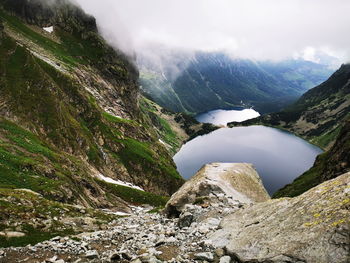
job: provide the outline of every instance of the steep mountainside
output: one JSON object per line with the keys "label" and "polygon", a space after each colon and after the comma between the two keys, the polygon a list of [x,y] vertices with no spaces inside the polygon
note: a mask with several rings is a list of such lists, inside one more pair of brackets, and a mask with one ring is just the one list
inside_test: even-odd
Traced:
{"label": "steep mountainside", "polygon": [[170,53],[154,63],[149,62],[154,58],[141,57],[138,62],[141,70],[140,80],[143,92],[162,106],[175,111],[185,111],[193,113],[197,113],[219,108],[231,108],[237,106],[253,106],[261,113],[279,110],[297,98],[310,88],[322,82],[331,74],[331,70],[323,65],[301,60],[291,60],[279,62],[255,62],[250,60],[234,59],[222,53],[201,53],[189,54],[179,52],[179,54]]}
{"label": "steep mountainside", "polygon": [[[159,139],[150,119],[139,109],[138,73],[134,66],[121,52],[112,50],[98,34],[94,18],[87,15],[77,7],[64,0],[47,1],[31,0],[0,0],[0,16],[2,21],[0,40],[0,191],[16,188],[26,188],[41,194],[45,199],[89,207],[118,207],[123,210],[128,210],[127,202],[161,204],[165,199],[154,194],[170,195],[183,183],[183,179],[179,176],[169,153]],[[7,203],[1,203],[7,210],[2,209],[1,223],[9,223],[8,219],[15,210]]]}
{"label": "steep mountainside", "polygon": [[230,123],[229,127],[244,125],[248,125],[261,124],[285,129],[294,133],[327,150],[325,153],[318,156],[313,167],[298,178],[292,183],[275,193],[274,197],[289,196],[295,196],[300,194],[320,183],[336,177],[341,174],[350,170],[349,148],[350,134],[349,118],[350,108],[350,65],[342,65],[327,81],[307,92],[295,103],[281,112],[263,116],[240,123]]}
{"label": "steep mountainside", "polygon": [[184,113],[176,113],[163,108],[154,102],[146,98],[142,97],[140,104],[142,110],[150,119],[154,127],[160,138],[159,141],[168,149],[171,154],[175,154],[181,148],[182,144],[198,136],[206,134],[212,132],[220,127],[207,123],[200,123],[194,118]]}

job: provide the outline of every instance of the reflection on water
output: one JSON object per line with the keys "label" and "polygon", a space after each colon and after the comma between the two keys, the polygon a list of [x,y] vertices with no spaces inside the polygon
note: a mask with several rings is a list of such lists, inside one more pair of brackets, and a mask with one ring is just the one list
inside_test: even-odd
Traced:
{"label": "reflection on water", "polygon": [[259,126],[251,126],[249,127],[223,128],[206,135],[198,137],[186,143],[174,157],[179,173],[187,179],[194,175],[198,169],[205,164],[213,162],[242,162],[253,163],[262,179],[267,190],[271,194],[293,180],[294,179],[312,166],[316,156],[323,151],[315,146],[310,144],[304,140],[293,135],[293,134],[269,127]]}
{"label": "reflection on water", "polygon": [[242,110],[215,110],[204,113],[199,114],[195,117],[197,121],[204,123],[211,123],[217,125],[225,125],[229,122],[236,121],[236,122],[240,122],[260,116],[258,112],[253,109],[244,109]]}

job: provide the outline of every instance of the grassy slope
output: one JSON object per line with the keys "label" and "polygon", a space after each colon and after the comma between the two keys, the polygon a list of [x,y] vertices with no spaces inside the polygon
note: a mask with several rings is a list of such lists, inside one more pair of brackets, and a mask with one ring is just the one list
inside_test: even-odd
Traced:
{"label": "grassy slope", "polygon": [[[177,172],[170,156],[162,145],[158,141],[152,126],[136,107],[136,101],[129,105],[134,120],[118,118],[105,112],[94,97],[78,82],[74,72],[77,67],[91,70],[112,84],[115,92],[121,92],[120,98],[131,97],[127,92],[135,92],[134,72],[129,71],[130,64],[119,57],[114,56],[111,49],[105,45],[103,41],[96,36],[91,39],[83,39],[68,33],[59,28],[55,28],[55,34],[61,41],[56,42],[26,25],[19,19],[0,9],[0,15],[6,27],[28,43],[33,43],[28,46],[19,45],[13,38],[6,34],[0,35],[0,111],[3,117],[0,118],[0,189],[10,195],[15,191],[10,189],[26,188],[40,193],[49,206],[55,201],[80,204],[93,207],[110,207],[118,204],[123,206],[122,200],[136,204],[146,203],[157,206],[163,205],[167,199],[160,195],[168,195],[176,190],[183,181]],[[104,172],[107,176],[120,175],[122,180],[130,181],[156,194],[139,191],[126,187],[120,187],[99,181],[92,177],[92,166],[95,171]],[[41,48],[67,69],[69,73],[62,73],[52,66],[32,55],[28,50],[36,46]],[[11,223],[6,219],[15,214],[22,208],[19,204],[8,204],[4,202],[0,207],[2,212],[7,211],[7,215],[1,218],[4,227],[11,228]],[[31,237],[26,237],[14,245],[28,243]],[[39,233],[38,239],[50,237],[45,233]],[[41,211],[37,210],[34,215],[40,217]],[[105,64],[99,67],[105,61],[109,62],[108,69]],[[99,83],[91,83],[100,89]],[[26,232],[35,227],[29,225]],[[0,240],[3,246],[7,244],[4,240]],[[130,91],[125,91],[126,86]]]}
{"label": "grassy slope", "polygon": [[171,154],[175,154],[185,142],[190,140],[198,136],[206,134],[212,132],[220,127],[210,124],[204,123],[200,123],[191,116],[184,113],[176,113],[163,108],[156,103],[146,98],[142,98],[140,106],[142,110],[149,118],[156,130],[159,136],[170,152]]}
{"label": "grassy slope", "polygon": [[[141,163],[145,171],[144,175],[150,180],[160,174],[160,176],[174,178],[179,181],[179,176],[165,150],[161,150],[161,146],[157,144],[155,138],[145,138],[153,135],[146,130],[142,117],[137,121],[123,121],[119,118],[114,118],[103,112],[91,96],[81,87],[70,78],[59,72],[47,64],[35,58],[9,38],[4,39],[1,52],[10,55],[2,60],[2,66],[4,73],[2,94],[7,98],[10,109],[16,116],[31,121],[27,123],[29,127],[36,131],[44,129],[45,133],[43,136],[60,149],[82,155],[86,154],[90,162],[97,167],[102,167],[104,163],[103,156],[94,134],[101,134],[105,142],[103,146],[110,158],[117,156],[118,161],[122,161],[129,173],[140,173],[142,169],[138,167]],[[35,39],[40,39],[37,33],[27,27],[28,35],[35,35]],[[63,44],[62,50],[67,54],[76,54]],[[90,49],[83,48],[83,52],[89,55]],[[84,43],[77,42],[77,45],[84,47]],[[81,53],[78,53],[80,58],[84,58]]]}

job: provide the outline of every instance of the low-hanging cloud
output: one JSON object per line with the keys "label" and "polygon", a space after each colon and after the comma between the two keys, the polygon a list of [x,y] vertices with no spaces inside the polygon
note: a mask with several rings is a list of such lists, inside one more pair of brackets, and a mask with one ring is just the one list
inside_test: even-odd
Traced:
{"label": "low-hanging cloud", "polygon": [[225,51],[237,57],[259,59],[281,59],[289,57],[304,57],[311,60],[316,60],[314,53],[319,50],[340,58],[344,63],[349,58],[350,50],[350,0],[344,0],[98,0],[73,0],[78,2],[87,12],[95,16],[101,31],[106,39],[128,53],[141,53],[150,46],[159,45],[175,48],[190,50],[215,51]]}

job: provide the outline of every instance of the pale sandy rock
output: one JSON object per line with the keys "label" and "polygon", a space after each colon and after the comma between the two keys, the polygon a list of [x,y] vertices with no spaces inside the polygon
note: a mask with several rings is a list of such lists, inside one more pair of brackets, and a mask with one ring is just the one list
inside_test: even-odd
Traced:
{"label": "pale sandy rock", "polygon": [[240,210],[224,218],[219,226],[222,228],[209,237],[213,245],[224,247],[228,254],[240,260],[239,262],[305,262],[309,263],[344,262],[350,262],[350,196],[349,192],[350,186],[350,173],[347,173],[333,180],[328,181],[295,198],[287,198],[272,200],[262,203],[255,204],[245,209]]}
{"label": "pale sandy rock", "polygon": [[168,215],[175,215],[182,212],[186,204],[192,204],[198,202],[199,198],[206,197],[212,201],[215,199],[222,203],[225,199],[240,203],[249,204],[257,202],[263,202],[269,200],[270,198],[264,187],[260,178],[252,164],[242,163],[212,163],[204,166],[172,196],[166,206],[165,212],[166,211]]}

